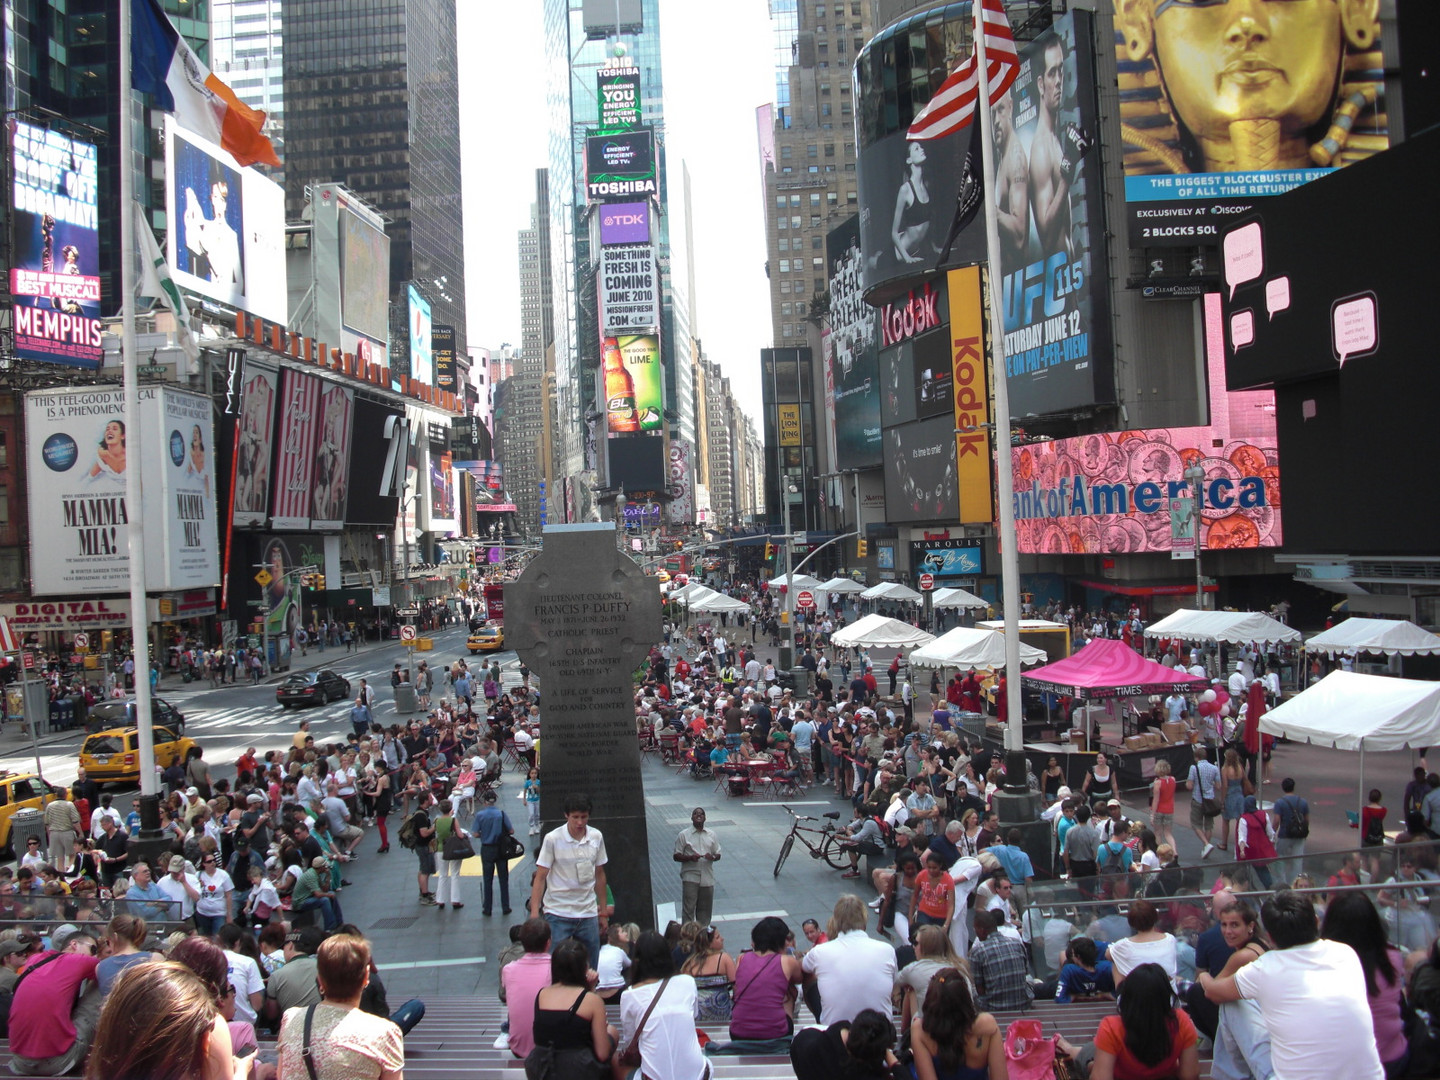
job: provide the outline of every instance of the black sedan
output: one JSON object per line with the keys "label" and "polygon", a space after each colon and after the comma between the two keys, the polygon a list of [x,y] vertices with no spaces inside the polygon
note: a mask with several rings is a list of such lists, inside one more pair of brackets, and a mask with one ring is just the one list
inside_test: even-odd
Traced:
{"label": "black sedan", "polygon": [[318,672],[298,673],[289,676],[276,688],[277,703],[286,708],[325,703],[349,698],[351,691],[350,682],[334,671],[324,670]]}

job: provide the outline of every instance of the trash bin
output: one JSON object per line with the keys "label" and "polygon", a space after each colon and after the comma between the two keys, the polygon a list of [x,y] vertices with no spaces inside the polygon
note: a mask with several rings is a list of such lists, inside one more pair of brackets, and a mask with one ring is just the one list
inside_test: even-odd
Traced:
{"label": "trash bin", "polygon": [[45,829],[42,811],[26,808],[15,811],[10,818],[11,833],[9,843],[12,851],[24,853],[27,840],[33,836],[39,839],[43,851],[45,847]]}
{"label": "trash bin", "polygon": [[418,696],[413,684],[403,684],[393,689],[393,702],[396,713],[407,714],[412,714],[418,710]]}

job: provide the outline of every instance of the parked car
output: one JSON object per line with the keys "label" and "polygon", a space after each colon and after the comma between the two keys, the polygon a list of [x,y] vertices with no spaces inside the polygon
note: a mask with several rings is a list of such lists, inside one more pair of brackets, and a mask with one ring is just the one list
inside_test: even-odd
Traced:
{"label": "parked car", "polygon": [[0,772],[0,849],[14,854],[11,842],[11,818],[17,811],[25,809],[41,810],[61,795],[61,790],[49,784],[38,774],[27,772]]}
{"label": "parked car", "polygon": [[[91,733],[134,726],[136,722],[134,706],[135,697],[112,699],[97,702],[88,709],[86,720],[86,732]],[[185,729],[185,715],[164,699],[152,694],[151,699],[152,721],[183,736]]]}
{"label": "parked car", "polygon": [[348,680],[332,670],[322,670],[317,672],[294,673],[289,676],[277,687],[276,694],[277,702],[283,707],[297,707],[305,705],[321,705],[333,701],[350,698],[351,686]]}
{"label": "parked car", "polygon": [[498,651],[505,649],[503,626],[495,624],[491,624],[482,627],[468,636],[467,643],[467,648],[473,654],[481,652]]}
{"label": "parked car", "polygon": [[[140,774],[137,727],[111,729],[88,736],[82,746],[79,757],[79,766],[85,769],[89,779],[101,784],[109,782],[139,784]],[[152,730],[155,762],[162,769],[184,760],[195,742],[162,725],[153,725]]]}

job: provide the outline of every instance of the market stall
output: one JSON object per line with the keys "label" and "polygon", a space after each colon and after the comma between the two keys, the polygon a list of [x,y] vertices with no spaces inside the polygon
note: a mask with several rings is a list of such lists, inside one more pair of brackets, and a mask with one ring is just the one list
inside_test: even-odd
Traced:
{"label": "market stall", "polygon": [[898,582],[885,582],[867,589],[860,593],[860,598],[873,602],[882,600],[918,603],[922,598],[921,594]]}
{"label": "market stall", "polygon": [[991,606],[988,601],[964,589],[958,588],[942,588],[935,591],[933,595],[932,604],[935,610],[954,609],[987,609]]}
{"label": "market stall", "polygon": [[853,624],[835,632],[831,637],[832,644],[849,648],[913,648],[931,643],[935,640],[933,635],[905,622],[876,614],[863,616]]}
{"label": "market stall", "polygon": [[[1143,632],[1145,638],[1234,647],[1252,645],[1271,655],[1283,686],[1298,690],[1304,682],[1300,651],[1303,647],[1303,635],[1299,631],[1261,612],[1215,611],[1180,609],[1145,628]],[[1211,675],[1220,675],[1223,671],[1218,653]]]}

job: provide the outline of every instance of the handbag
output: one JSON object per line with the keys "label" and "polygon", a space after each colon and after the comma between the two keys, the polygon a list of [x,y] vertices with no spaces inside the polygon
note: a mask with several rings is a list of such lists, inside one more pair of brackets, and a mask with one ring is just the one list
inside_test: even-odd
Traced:
{"label": "handbag", "polygon": [[512,834],[504,834],[499,841],[499,854],[506,861],[521,857],[526,853],[526,847]]}
{"label": "handbag", "polygon": [[442,858],[446,861],[459,861],[473,857],[475,852],[469,838],[456,831],[447,836],[443,843]]}
{"label": "handbag", "polygon": [[638,1068],[642,1061],[639,1045],[639,1041],[645,1025],[659,1000],[668,985],[669,977],[663,979],[655,995],[643,1015],[630,1042],[624,1050],[620,1052],[619,1060],[621,1065],[627,1068]]}
{"label": "handbag", "polygon": [[1044,1036],[1042,1022],[1036,1019],[1018,1019],[1010,1023],[1005,1035],[1004,1050],[1009,1076],[1014,1080],[1052,1080],[1055,1076],[1055,1039]]}

